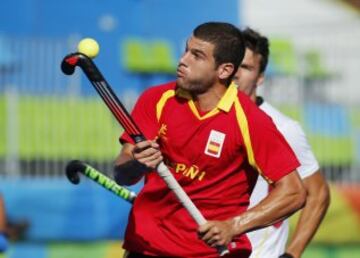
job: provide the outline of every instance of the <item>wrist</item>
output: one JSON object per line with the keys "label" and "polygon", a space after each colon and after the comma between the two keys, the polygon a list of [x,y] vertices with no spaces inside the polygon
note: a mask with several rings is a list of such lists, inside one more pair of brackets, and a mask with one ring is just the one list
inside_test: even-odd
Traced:
{"label": "wrist", "polygon": [[116,182],[121,185],[131,185],[136,183],[142,178],[144,174],[150,171],[152,171],[152,169],[141,163],[136,160],[130,160],[120,165],[116,165],[114,168],[114,177]]}
{"label": "wrist", "polygon": [[229,234],[230,236],[231,234],[231,238],[235,237],[237,234],[238,236],[235,224],[233,218],[231,218],[222,222],[225,222],[227,225],[227,230]]}
{"label": "wrist", "polygon": [[296,258],[291,254],[286,252],[280,256],[278,257],[281,258]]}
{"label": "wrist", "polygon": [[232,232],[234,236],[239,235],[245,233],[244,224],[244,223],[243,219],[241,215],[234,217],[229,220],[229,221],[231,224]]}
{"label": "wrist", "polygon": [[303,247],[300,243],[292,242],[287,246],[286,251],[284,252],[288,254],[292,256],[290,257],[297,258],[301,257],[304,251],[305,247]]}

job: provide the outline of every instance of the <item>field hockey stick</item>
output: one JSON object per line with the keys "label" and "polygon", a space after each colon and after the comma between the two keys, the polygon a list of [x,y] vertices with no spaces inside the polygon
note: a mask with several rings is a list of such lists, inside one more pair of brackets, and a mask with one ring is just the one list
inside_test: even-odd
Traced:
{"label": "field hockey stick", "polygon": [[77,160],[72,160],[67,164],[66,169],[66,175],[69,181],[74,184],[79,184],[80,180],[79,172],[80,173],[87,177],[96,183],[109,191],[113,193],[117,196],[131,203],[133,203],[136,197],[136,193],[124,187],[119,185],[113,180],[91,166],[81,161]]}
{"label": "field hockey stick", "polygon": [[[67,75],[73,74],[76,66],[79,66],[85,74],[105,103],[117,120],[134,141],[136,143],[147,140],[144,136],[123,105],[115,94],[112,89],[94,63],[89,57],[81,53],[73,53],[64,57],[61,66],[62,71]],[[157,172],[159,175],[165,182],[171,191],[173,191],[179,201],[188,212],[198,225],[202,225],[206,223],[206,220],[179,184],[165,164],[162,161],[157,167]],[[225,246],[220,246],[216,248],[221,256],[226,254],[229,252]]]}

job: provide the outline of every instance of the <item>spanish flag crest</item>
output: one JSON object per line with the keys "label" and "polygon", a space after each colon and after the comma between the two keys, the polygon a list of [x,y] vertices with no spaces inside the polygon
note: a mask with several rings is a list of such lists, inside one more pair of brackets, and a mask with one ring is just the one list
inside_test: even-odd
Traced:
{"label": "spanish flag crest", "polygon": [[218,158],[220,157],[223,145],[225,138],[225,134],[221,132],[215,130],[211,130],[206,146],[205,150],[205,154]]}

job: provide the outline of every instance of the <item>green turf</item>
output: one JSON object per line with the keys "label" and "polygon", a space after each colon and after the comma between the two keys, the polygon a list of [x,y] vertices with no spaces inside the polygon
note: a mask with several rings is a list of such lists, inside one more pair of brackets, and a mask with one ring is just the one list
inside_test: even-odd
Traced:
{"label": "green turf", "polygon": [[323,247],[313,246],[315,247],[308,247],[305,251],[302,257],[305,258],[330,258],[329,256],[328,249],[327,249]]}
{"label": "green turf", "polygon": [[355,106],[351,108],[350,109],[350,119],[353,126],[357,131],[358,132],[360,133],[360,106],[355,107]]}
{"label": "green turf", "polygon": [[[44,244],[45,254],[42,258],[107,258],[122,257],[123,251],[120,247],[122,243],[111,241],[97,241],[93,242],[75,242],[71,243],[63,242],[55,242]],[[356,258],[360,257],[360,246],[356,245],[317,245],[311,244],[305,251],[302,258]],[[10,245],[10,247],[6,254],[0,254],[0,258],[11,258],[13,255],[16,247]],[[39,246],[39,243],[34,244]],[[115,247],[116,245],[116,249],[112,250]]]}
{"label": "green turf", "polygon": [[355,156],[355,148],[353,143],[353,139],[350,136],[346,137],[338,137],[334,138],[326,136],[312,134],[308,133],[307,135],[309,142],[312,147],[315,154],[320,164],[335,165],[348,165],[354,162]]}
{"label": "green turf", "polygon": [[[307,131],[306,133],[309,143],[313,149],[316,156],[321,165],[348,165],[354,162],[355,156],[355,147],[353,141],[354,141],[351,135],[338,137],[331,137],[312,133]],[[302,109],[298,107],[290,105],[283,105],[278,107],[280,111],[297,121],[302,125],[304,130],[306,130],[306,126],[304,126],[304,120],[303,116]],[[352,129],[359,128],[360,131],[360,112],[355,108],[349,109],[350,119]]]}
{"label": "green turf", "polygon": [[[120,147],[118,142],[118,138],[122,130],[103,102],[97,98],[75,100],[56,98],[24,97],[20,97],[18,108],[18,122],[19,126],[18,130],[19,154],[20,158],[30,159],[34,158],[38,159],[67,158],[78,156],[94,159],[104,160],[113,159]],[[6,114],[4,98],[0,98],[0,121],[7,119]],[[0,141],[0,154],[4,155],[6,146],[6,137]],[[5,128],[1,126],[0,137],[5,137]]]}
{"label": "green turf", "polygon": [[[335,186],[331,186],[331,201],[330,206],[326,215],[312,242],[318,244],[332,244],[337,246],[349,243],[360,243],[360,221],[356,212],[350,205],[344,196],[339,192]],[[299,215],[299,212],[290,218],[290,232],[293,232],[296,223]],[[359,246],[359,253],[360,251],[360,244]]]}
{"label": "green turf", "polygon": [[5,150],[6,144],[6,125],[5,127],[6,123],[7,125],[6,118],[5,99],[4,96],[0,95],[0,134],[0,156],[4,156],[5,154],[6,148]]}
{"label": "green turf", "polygon": [[322,245],[312,245],[307,248],[302,257],[303,258],[359,258],[360,256],[360,246],[352,245],[342,245],[338,246]]}
{"label": "green turf", "polygon": [[277,107],[281,112],[293,119],[302,123],[303,119],[303,114],[302,109],[297,106],[291,105],[282,105]]}
{"label": "green turf", "polygon": [[[67,98],[43,97],[19,97],[17,114],[19,127],[17,133],[19,145],[19,155],[21,159],[68,159],[72,157],[82,157],[95,160],[113,160],[120,147],[117,140],[121,130],[116,121],[103,102],[96,96],[92,98],[82,98],[75,100]],[[317,157],[322,165],[347,165],[354,161],[355,151],[352,137],[328,137],[306,133]],[[295,106],[288,105],[279,107],[282,112],[303,124],[303,117],[302,110]],[[0,157],[5,155],[7,141],[6,126],[0,126]],[[6,101],[4,96],[0,96],[0,124],[7,125]],[[355,130],[360,130],[360,112],[355,108],[350,110],[351,121],[354,126]]]}
{"label": "green turf", "polygon": [[48,258],[105,258],[106,254],[107,245],[103,242],[90,242],[86,243],[53,243],[48,246]]}

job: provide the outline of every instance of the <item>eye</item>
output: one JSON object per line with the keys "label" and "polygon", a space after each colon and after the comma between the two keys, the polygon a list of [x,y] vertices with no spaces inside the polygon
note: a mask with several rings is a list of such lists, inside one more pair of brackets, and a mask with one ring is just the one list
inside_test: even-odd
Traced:
{"label": "eye", "polygon": [[193,55],[195,58],[196,59],[200,58],[200,56],[197,52],[193,52]]}
{"label": "eye", "polygon": [[248,65],[244,64],[242,64],[241,63],[240,68],[250,71],[252,70],[252,67]]}
{"label": "eye", "polygon": [[191,53],[195,60],[202,59],[206,58],[205,57],[204,55],[201,51],[194,49],[196,50],[192,50]]}

